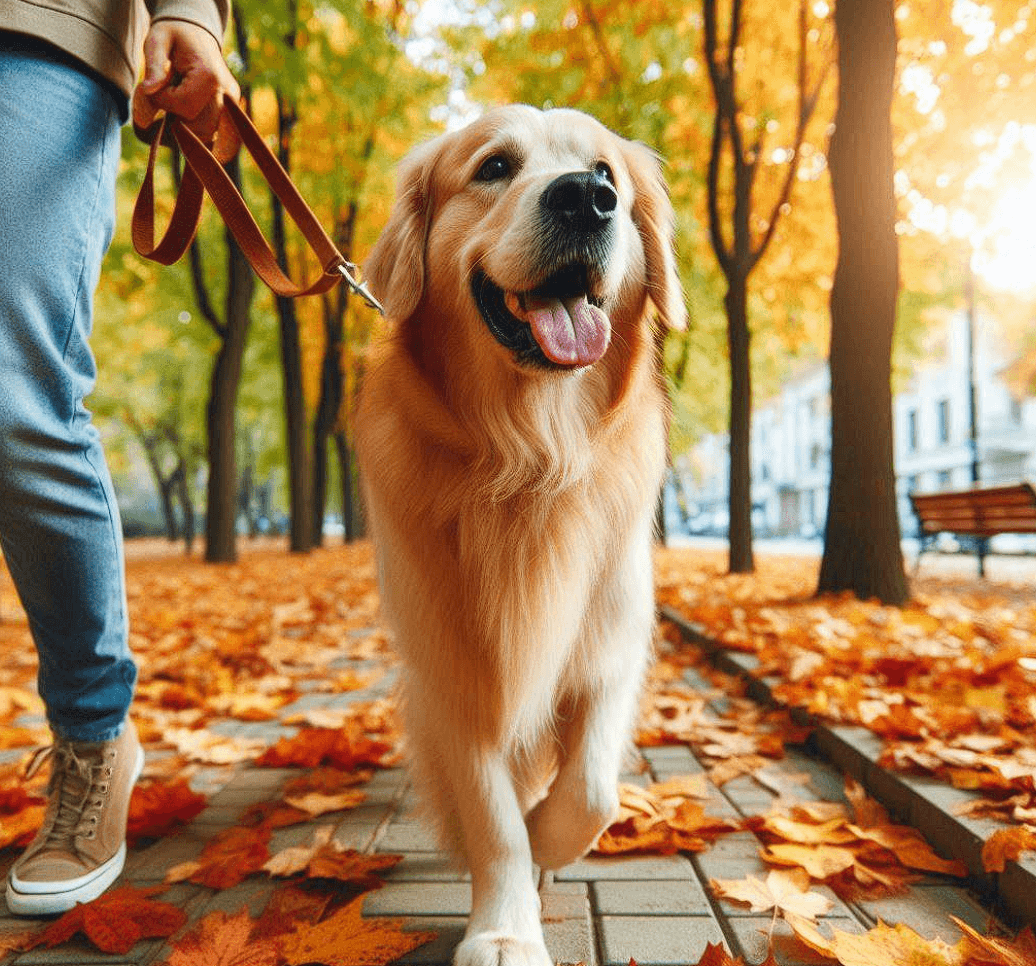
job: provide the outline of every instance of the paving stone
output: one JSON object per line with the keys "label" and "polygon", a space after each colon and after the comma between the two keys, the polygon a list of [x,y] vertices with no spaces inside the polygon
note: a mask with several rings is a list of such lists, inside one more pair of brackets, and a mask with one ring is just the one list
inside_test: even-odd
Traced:
{"label": "paving stone", "polygon": [[[367,851],[372,848],[382,827],[380,824],[364,824],[345,822],[334,833],[332,840],[338,847],[360,851]],[[384,849],[379,846],[379,851],[387,852],[397,851],[393,849]]]}
{"label": "paving stone", "polygon": [[459,882],[388,882],[381,888],[365,895],[363,910],[365,915],[400,916],[424,916],[447,915],[468,916],[471,908],[471,889],[469,883]]}
{"label": "paving stone", "polygon": [[[729,925],[740,948],[739,953],[749,965],[763,963],[769,953],[770,945],[769,935],[772,927],[774,956],[779,966],[829,966],[832,960],[812,951],[794,936],[786,922],[779,920],[774,925],[772,917],[753,916],[731,919]],[[854,918],[825,920],[825,926],[831,926],[848,933],[861,933],[865,930]]]}
{"label": "paving stone", "polygon": [[215,826],[221,829],[236,825],[240,817],[247,808],[243,805],[216,806],[210,805],[197,815],[191,824],[197,826]]}
{"label": "paving stone", "polygon": [[758,839],[750,832],[739,832],[724,835],[717,839],[711,848],[694,856],[694,861],[706,881],[710,878],[742,878],[748,874],[764,877],[768,868],[759,856],[761,845]]}
{"label": "paving stone", "polygon": [[662,746],[640,749],[644,758],[656,773],[661,770],[669,774],[697,774],[703,771],[702,766],[693,755],[688,747],[684,745]]}
{"label": "paving stone", "polygon": [[587,909],[587,914],[577,918],[566,918],[556,921],[546,919],[542,922],[545,942],[554,962],[569,964],[585,964],[585,966],[596,966],[597,962],[596,946],[591,920]]}
{"label": "paving stone", "polygon": [[707,815],[725,819],[734,822],[739,822],[743,815],[734,804],[719,791],[710,786],[712,792],[709,797],[701,802]]}
{"label": "paving stone", "polygon": [[769,811],[776,797],[774,793],[763,787],[750,776],[745,775],[730,780],[722,785],[722,794],[733,803],[741,813],[747,816],[760,814],[764,814]]}
{"label": "paving stone", "polygon": [[557,881],[592,881],[606,879],[639,880],[670,880],[695,878],[695,873],[688,859],[679,855],[666,856],[602,857],[587,857],[558,870],[555,874]]}
{"label": "paving stone", "polygon": [[265,790],[271,798],[278,797],[280,790],[288,780],[301,774],[300,769],[288,768],[278,768],[246,767],[237,772],[227,784],[224,789],[242,790],[247,789]]}
{"label": "paving stone", "polygon": [[164,945],[161,940],[146,940],[139,942],[127,953],[122,955],[99,952],[85,940],[77,936],[71,940],[51,949],[41,948],[22,953],[12,962],[12,966],[116,966],[130,966],[154,962]]}
{"label": "paving stone", "polygon": [[378,844],[378,850],[385,852],[401,852],[405,853],[420,852],[434,852],[440,850],[440,844],[431,829],[422,823],[403,820],[393,822],[388,828]]}
{"label": "paving stone", "polygon": [[374,804],[386,804],[399,802],[407,788],[407,775],[400,769],[376,771],[370,780],[360,786],[367,796],[367,802]]}
{"label": "paving stone", "polygon": [[467,925],[467,918],[457,917],[430,916],[410,918],[403,928],[406,932],[429,931],[438,934],[437,938],[400,958],[394,962],[408,966],[451,966],[454,950],[462,939]]}
{"label": "paving stone", "polygon": [[590,913],[589,891],[586,882],[559,882],[555,880],[540,892],[541,908],[541,916],[544,922],[551,920],[579,919],[588,917]]}
{"label": "paving stone", "polygon": [[776,763],[782,771],[792,774],[804,773],[809,775],[809,783],[799,786],[798,797],[810,800],[816,799],[834,802],[845,801],[844,791],[845,777],[843,773],[795,748],[787,748],[785,760]]}
{"label": "paving stone", "polygon": [[272,796],[267,789],[260,787],[247,787],[224,785],[217,793],[209,798],[207,807],[224,808],[235,808],[240,811],[255,804],[268,801],[279,796]]}
{"label": "paving stone", "polygon": [[631,881],[613,880],[597,880],[591,885],[595,913],[602,915],[710,915],[711,907],[703,887],[697,879],[678,880]]}
{"label": "paving stone", "polygon": [[219,735],[244,741],[252,741],[259,742],[271,746],[283,738],[292,736],[297,732],[297,728],[285,726],[273,721],[257,722],[244,722],[233,719],[226,719],[213,722],[209,727],[209,731]]}
{"label": "paving stone", "polygon": [[441,882],[454,881],[470,881],[470,875],[461,869],[446,855],[440,852],[418,852],[405,854],[403,860],[382,877],[389,881],[437,881]]}
{"label": "paving stone", "polygon": [[873,924],[879,919],[888,924],[903,923],[928,939],[938,938],[952,945],[959,941],[963,933],[949,918],[954,916],[984,933],[988,925],[989,915],[964,889],[945,886],[914,886],[904,895],[872,900],[861,900],[853,904]]}
{"label": "paving stone", "polygon": [[708,943],[725,943],[723,933],[715,919],[704,916],[689,917],[667,916],[601,916],[597,921],[599,925],[603,966],[626,966],[633,957],[640,966],[685,966],[700,959]]}
{"label": "paving stone", "polygon": [[168,870],[174,866],[185,862],[197,860],[204,847],[220,829],[213,826],[201,832],[193,827],[163,838],[143,849],[132,849],[128,854],[123,873],[124,877],[136,883],[143,881],[161,881]]}

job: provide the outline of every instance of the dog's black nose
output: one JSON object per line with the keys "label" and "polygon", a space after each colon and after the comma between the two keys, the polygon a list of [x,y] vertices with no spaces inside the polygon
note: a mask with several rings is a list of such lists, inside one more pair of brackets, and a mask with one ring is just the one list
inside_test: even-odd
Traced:
{"label": "dog's black nose", "polygon": [[600,171],[588,172],[575,172],[561,175],[549,184],[540,199],[542,207],[564,225],[576,230],[595,231],[602,229],[610,222],[617,207],[617,195],[613,186]]}

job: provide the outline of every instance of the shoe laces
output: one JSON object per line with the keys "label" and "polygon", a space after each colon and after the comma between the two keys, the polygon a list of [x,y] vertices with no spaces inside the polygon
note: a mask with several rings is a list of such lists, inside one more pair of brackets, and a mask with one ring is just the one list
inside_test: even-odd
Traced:
{"label": "shoe laces", "polygon": [[52,762],[48,793],[50,804],[43,828],[47,848],[68,848],[78,838],[92,839],[96,836],[102,810],[107,800],[113,773],[114,751],[110,743],[97,744],[98,751],[84,756],[77,754],[74,743],[59,739],[52,745],[37,752],[30,761],[26,771],[26,777],[32,777],[48,760]]}

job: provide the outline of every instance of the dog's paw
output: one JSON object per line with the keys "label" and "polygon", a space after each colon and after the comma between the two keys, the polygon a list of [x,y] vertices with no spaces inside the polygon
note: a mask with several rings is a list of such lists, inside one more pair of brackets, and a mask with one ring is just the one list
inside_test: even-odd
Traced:
{"label": "dog's paw", "polygon": [[483,932],[468,937],[458,946],[454,956],[454,966],[555,966],[541,939],[533,941],[520,939],[512,935],[498,932]]}
{"label": "dog's paw", "polygon": [[577,860],[586,854],[604,829],[608,827],[618,810],[617,794],[614,801],[607,801],[598,808],[589,807],[584,800],[566,801],[560,797],[549,797],[534,808],[526,820],[533,860],[541,869],[556,870]]}

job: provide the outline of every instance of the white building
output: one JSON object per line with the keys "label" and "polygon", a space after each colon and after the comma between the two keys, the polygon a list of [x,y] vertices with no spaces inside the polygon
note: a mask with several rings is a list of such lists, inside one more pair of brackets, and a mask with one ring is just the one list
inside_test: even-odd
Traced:
{"label": "white building", "polygon": [[[830,467],[830,378],[826,361],[804,371],[785,385],[779,395],[754,410],[752,426],[752,478],[753,528],[757,534],[808,536],[822,535],[827,511]],[[903,532],[911,535],[916,527],[907,494],[969,487],[972,480],[972,463],[966,314],[953,315],[931,348],[930,358],[918,364],[906,390],[894,396],[894,456]],[[987,336],[980,320],[975,347],[975,374],[980,483],[992,484],[1036,479],[1036,397],[1014,398],[1002,376],[1005,365],[992,334]],[[728,471],[728,436],[717,434],[702,439],[690,453],[677,460],[676,468],[691,530],[721,532],[726,530]]]}

